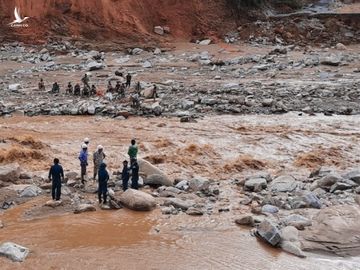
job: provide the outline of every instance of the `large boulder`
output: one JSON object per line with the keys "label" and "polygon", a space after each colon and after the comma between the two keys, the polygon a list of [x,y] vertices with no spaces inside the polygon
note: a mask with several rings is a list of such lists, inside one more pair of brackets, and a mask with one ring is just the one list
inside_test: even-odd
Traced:
{"label": "large boulder", "polygon": [[303,216],[297,214],[293,214],[286,217],[282,220],[283,222],[286,226],[293,226],[297,228],[298,230],[302,230],[306,227],[311,226],[312,224],[311,220]]}
{"label": "large boulder", "polygon": [[317,186],[323,188],[328,188],[338,182],[342,180],[341,176],[338,175],[333,173],[331,173],[323,177],[317,182]]}
{"label": "large boulder", "polygon": [[29,198],[38,196],[42,193],[42,189],[34,185],[31,185],[27,187],[20,193],[20,197],[24,197]]}
{"label": "large boulder", "polygon": [[267,219],[264,219],[259,225],[256,231],[256,235],[260,237],[267,242],[273,246],[277,246],[280,242],[281,241],[280,232],[277,227],[274,223]]}
{"label": "large boulder", "polygon": [[153,165],[149,162],[143,159],[138,159],[139,170],[139,174],[145,178],[146,178],[152,175],[162,175],[167,178],[167,176],[159,169]]}
{"label": "large boulder", "polygon": [[0,181],[7,182],[15,183],[19,178],[20,176],[20,168],[19,164],[15,163],[13,163],[11,164],[1,165],[0,168]]}
{"label": "large boulder", "polygon": [[270,186],[270,190],[273,192],[290,192],[294,191],[297,187],[298,184],[296,180],[293,176],[287,175],[283,175],[274,179]]}
{"label": "large boulder", "polygon": [[356,206],[345,205],[341,206],[337,205],[338,206],[321,209],[314,217],[312,221],[312,226],[307,228],[305,231],[300,232],[300,240],[305,251],[322,251],[334,253],[341,256],[351,256],[360,254],[360,228],[359,224],[360,216],[360,208]]}
{"label": "large boulder", "polygon": [[6,242],[0,245],[0,256],[3,256],[8,258],[15,262],[23,262],[29,253],[29,249],[25,247],[21,246],[11,242]]}
{"label": "large boulder", "polygon": [[344,178],[347,179],[351,180],[360,185],[360,170],[354,170],[344,175]]}
{"label": "large boulder", "polygon": [[156,186],[172,186],[173,183],[163,174],[154,174],[149,176],[144,179],[144,183],[145,185]]}
{"label": "large boulder", "polygon": [[127,189],[120,197],[120,201],[123,205],[132,210],[139,211],[148,211],[153,210],[156,206],[156,202],[154,198],[150,195],[144,192],[132,189]]}

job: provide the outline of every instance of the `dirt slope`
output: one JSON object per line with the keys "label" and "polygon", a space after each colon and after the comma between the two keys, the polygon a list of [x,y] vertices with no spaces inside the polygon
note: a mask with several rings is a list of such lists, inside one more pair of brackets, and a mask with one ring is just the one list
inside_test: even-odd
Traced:
{"label": "dirt slope", "polygon": [[[70,0],[0,0],[0,36],[2,40],[15,39],[21,39],[25,41],[44,41],[50,36],[64,36],[81,39],[102,40],[107,39],[116,40],[120,43],[128,41],[135,41],[144,42],[160,38],[152,32],[155,25],[169,26],[172,34],[160,39],[165,39],[169,38],[182,39],[194,36],[214,36],[234,27],[234,21],[226,6],[226,1],[210,0],[205,1],[199,0]],[[8,25],[14,18],[14,10],[15,6],[19,7],[22,17],[28,16],[32,18],[26,21],[30,27],[23,29],[14,29]]]}

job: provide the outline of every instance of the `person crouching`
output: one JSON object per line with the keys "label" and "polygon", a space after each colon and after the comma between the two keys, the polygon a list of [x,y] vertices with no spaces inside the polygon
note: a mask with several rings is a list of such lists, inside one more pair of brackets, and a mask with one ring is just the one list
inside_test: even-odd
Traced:
{"label": "person crouching", "polygon": [[98,194],[99,204],[103,203],[106,204],[107,202],[107,184],[109,179],[109,175],[106,169],[106,165],[107,166],[105,163],[101,163],[100,166],[98,174]]}

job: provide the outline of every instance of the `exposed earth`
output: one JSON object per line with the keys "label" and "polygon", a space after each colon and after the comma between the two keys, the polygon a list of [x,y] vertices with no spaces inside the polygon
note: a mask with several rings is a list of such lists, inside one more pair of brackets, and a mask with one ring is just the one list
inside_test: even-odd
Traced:
{"label": "exposed earth", "polygon": [[[358,3],[334,1],[302,1],[303,7],[297,10],[287,5],[271,5],[267,1],[259,8],[229,9],[228,2],[176,1],[80,1],[0,1],[1,18],[8,22],[15,3],[23,14],[31,16],[28,22],[34,31],[22,28],[13,32],[1,25],[0,67],[0,269],[130,269],[327,269],[360,270],[360,158],[360,60]],[[100,144],[104,146],[109,173],[109,203],[102,205],[97,202],[97,183],[91,179],[93,167],[91,157],[87,184],[80,184],[78,155],[84,137],[90,138],[90,154]],[[122,191],[121,168],[131,138],[136,138],[139,145],[140,191]],[[59,158],[65,170],[61,202],[50,201],[51,184],[47,179],[48,169],[55,157]],[[65,90],[68,82],[82,84],[81,79],[86,72],[98,93],[90,97],[69,95]],[[124,82],[127,73],[132,74],[132,85],[125,90],[125,96],[106,93],[108,83]],[[60,93],[50,93],[54,81],[60,84]],[[139,107],[131,104],[136,92],[140,94]],[[41,77],[45,83],[45,90],[37,89]],[[157,96],[152,95],[155,84]]]}

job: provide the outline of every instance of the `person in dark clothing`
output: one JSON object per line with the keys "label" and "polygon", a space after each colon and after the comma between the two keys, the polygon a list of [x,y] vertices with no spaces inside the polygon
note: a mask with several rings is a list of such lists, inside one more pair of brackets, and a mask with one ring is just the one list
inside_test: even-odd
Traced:
{"label": "person in dark clothing", "polygon": [[55,158],[54,161],[54,165],[50,168],[48,177],[51,182],[52,180],[52,199],[58,201],[60,200],[61,194],[61,181],[64,180],[64,174],[63,169],[61,165],[59,165],[59,159]]}
{"label": "person in dark clothing", "polygon": [[71,83],[72,82],[69,82],[66,90],[66,94],[73,94],[73,87]]}
{"label": "person in dark clothing", "polygon": [[98,190],[98,194],[99,204],[101,204],[103,202],[105,205],[107,202],[107,184],[109,179],[109,175],[106,169],[106,165],[105,163],[101,163],[98,173],[98,184],[99,182]]}
{"label": "person in dark clothing", "polygon": [[131,188],[136,190],[138,189],[139,171],[139,166],[136,159],[132,159],[131,162]]}
{"label": "person in dark clothing", "polygon": [[81,94],[81,89],[80,84],[77,83],[74,88],[74,95],[76,96],[80,96]]}
{"label": "person in dark clothing", "polygon": [[132,77],[130,73],[128,73],[126,77],[126,88],[130,88],[131,84]]}
{"label": "person in dark clothing", "polygon": [[128,188],[128,183],[130,176],[129,168],[128,165],[128,161],[126,160],[124,161],[123,162],[122,179],[123,192],[124,190],[125,192]]}
{"label": "person in dark clothing", "polygon": [[60,88],[57,82],[55,82],[52,87],[52,93],[60,93]]}

